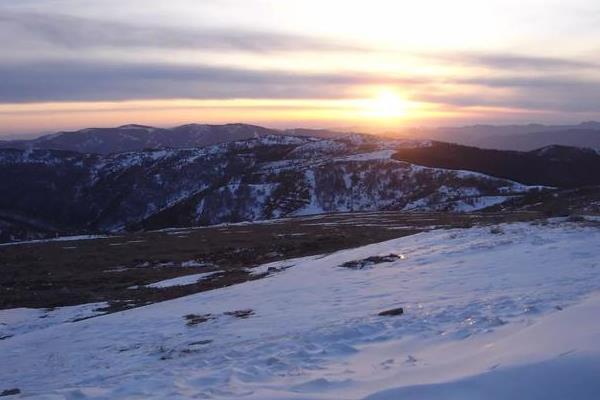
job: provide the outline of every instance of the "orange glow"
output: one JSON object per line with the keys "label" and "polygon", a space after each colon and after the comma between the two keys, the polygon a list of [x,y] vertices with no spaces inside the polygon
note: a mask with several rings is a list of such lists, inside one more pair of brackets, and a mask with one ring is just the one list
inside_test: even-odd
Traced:
{"label": "orange glow", "polygon": [[133,123],[167,127],[189,123],[211,123],[215,124],[241,122],[281,128],[300,127],[317,127],[359,130],[366,132],[396,131],[400,128],[425,124],[431,120],[458,123],[465,118],[476,118],[487,115],[515,114],[520,110],[483,107],[472,107],[468,109],[437,104],[411,101],[391,89],[374,89],[363,97],[347,99],[255,99],[199,100],[185,99],[106,102],[71,102],[0,104],[0,120],[3,130],[9,133],[55,132],[61,130],[71,130],[89,127],[109,127]]}
{"label": "orange glow", "polygon": [[392,119],[400,118],[406,116],[409,110],[409,106],[408,102],[393,91],[388,89],[384,89],[379,92],[375,98],[368,100],[365,109],[365,115],[371,117],[377,118]]}
{"label": "orange glow", "polygon": [[423,107],[419,109],[392,92],[382,91],[375,98],[369,99],[242,99],[220,100],[195,100],[185,99],[109,102],[84,102],[0,104],[0,115],[4,128],[14,127],[15,131],[25,131],[75,129],[92,126],[99,127],[114,126],[122,124],[136,123],[160,126],[170,126],[192,122],[213,123],[243,122],[283,127],[312,126],[387,126],[400,120],[411,120],[424,118],[434,110]]}

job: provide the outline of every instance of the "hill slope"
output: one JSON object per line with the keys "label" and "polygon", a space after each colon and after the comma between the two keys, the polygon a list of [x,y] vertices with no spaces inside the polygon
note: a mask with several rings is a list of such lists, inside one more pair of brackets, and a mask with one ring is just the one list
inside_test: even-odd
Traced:
{"label": "hill slope", "polygon": [[[15,335],[0,341],[0,348],[6,368],[0,368],[0,389],[19,389],[26,398],[202,398],[225,399],[379,399],[507,399],[594,400],[600,388],[600,324],[598,319],[600,275],[593,266],[600,262],[596,249],[600,239],[598,227],[559,223],[533,225],[520,223],[491,228],[439,230],[329,254],[266,264],[254,269],[257,274],[268,273],[266,278],[109,315],[73,322],[81,313],[90,312],[94,305],[52,310],[19,309],[0,311],[1,329]],[[366,259],[373,262],[363,268],[347,268]]]}
{"label": "hill slope", "polygon": [[433,167],[475,171],[490,175],[520,182],[524,184],[532,184],[570,188],[588,185],[600,185],[600,179],[600,154],[595,150],[562,146],[550,146],[530,152],[505,151],[484,149],[434,141],[431,146],[416,148],[400,148],[393,158],[399,160]]}
{"label": "hill slope", "polygon": [[[299,215],[366,210],[420,210],[465,211],[481,209],[504,201],[508,196],[526,193],[531,189],[523,185],[473,172],[460,172],[419,166],[391,159],[392,154],[406,146],[421,146],[429,143],[383,140],[360,135],[337,139],[323,139],[277,135],[195,149],[175,149],[113,154],[107,156],[48,150],[0,150],[0,176],[6,195],[0,198],[0,211],[7,216],[24,216],[71,233],[92,232],[130,228],[158,228],[170,226],[185,226],[256,220]],[[4,240],[10,239],[10,233],[4,233]]]}

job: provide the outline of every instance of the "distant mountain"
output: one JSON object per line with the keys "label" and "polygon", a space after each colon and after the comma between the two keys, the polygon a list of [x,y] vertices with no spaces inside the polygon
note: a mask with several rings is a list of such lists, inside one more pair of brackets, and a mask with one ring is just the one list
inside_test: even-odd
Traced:
{"label": "distant mountain", "polygon": [[570,188],[592,185],[600,185],[600,154],[596,151],[591,149],[561,146],[549,146],[533,151],[527,152],[507,151],[484,149],[434,141],[430,147],[408,148],[399,149],[393,158],[403,161],[432,167],[475,171],[485,174],[512,180],[525,184]]}
{"label": "distant mountain", "polygon": [[253,125],[243,124],[210,125],[202,124],[189,124],[169,129],[130,124],[114,128],[91,128],[70,132],[61,132],[43,136],[37,139],[0,141],[0,148],[35,149],[41,149],[75,151],[83,153],[107,154],[121,152],[140,151],[146,149],[175,148],[194,148],[270,135],[292,135],[299,136],[332,137],[340,136],[340,133],[325,130],[295,129],[285,131],[271,129]]}
{"label": "distant mountain", "polygon": [[573,129],[543,132],[538,132],[515,135],[489,137],[475,142],[480,146],[487,148],[528,151],[551,145],[558,145],[579,147],[596,149],[600,149],[600,128],[596,130],[582,129]]}
{"label": "distant mountain", "polygon": [[332,139],[296,136],[268,135],[257,138],[192,149],[170,149],[139,151],[107,155],[91,154],[56,150],[0,149],[0,180],[3,194],[0,198],[0,241],[34,238],[55,233],[89,233],[127,229],[153,229],[174,226],[187,226],[268,219],[279,217],[365,210],[411,210],[468,211],[482,209],[529,192],[531,187],[478,173],[425,167],[391,159],[392,155],[401,149],[428,146],[429,142],[387,140],[361,135]]}
{"label": "distant mountain", "polygon": [[[60,132],[26,140],[0,140],[0,148],[65,150],[86,153],[106,154],[168,148],[195,148],[271,135],[286,135],[325,138],[339,138],[349,134],[340,131],[324,129],[310,129],[302,128],[281,130],[246,124],[227,124],[223,125],[189,124],[167,129],[131,124],[113,128],[90,128],[69,132]],[[419,140],[435,140],[492,149],[528,151],[551,145],[560,145],[600,149],[600,122],[585,122],[577,125],[554,126],[537,124],[497,126],[485,125],[445,128],[415,129],[404,132],[401,137]],[[398,137],[390,133],[384,137]]]}
{"label": "distant mountain", "polygon": [[528,151],[551,145],[560,145],[600,149],[600,123],[591,121],[575,125],[545,125],[537,124],[500,126],[488,125],[481,125],[458,127],[422,129],[411,130],[405,135],[417,138],[423,138],[485,148],[507,150]]}

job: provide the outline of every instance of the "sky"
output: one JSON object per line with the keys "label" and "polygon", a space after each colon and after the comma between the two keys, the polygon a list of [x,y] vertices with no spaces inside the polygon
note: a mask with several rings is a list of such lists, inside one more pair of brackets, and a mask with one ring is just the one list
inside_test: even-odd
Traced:
{"label": "sky", "polygon": [[564,124],[600,118],[600,3],[596,0],[485,0],[416,0],[318,0],[1,0],[0,7],[0,135],[12,135],[136,123],[167,127],[185,123],[247,122],[273,127],[318,127],[392,131],[414,126],[437,126],[487,123],[504,124],[535,122]]}

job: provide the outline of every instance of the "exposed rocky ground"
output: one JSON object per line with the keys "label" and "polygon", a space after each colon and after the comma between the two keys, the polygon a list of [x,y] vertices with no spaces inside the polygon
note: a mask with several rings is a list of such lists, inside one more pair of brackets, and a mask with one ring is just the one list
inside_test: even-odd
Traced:
{"label": "exposed rocky ground", "polygon": [[[0,308],[30,307],[41,308],[105,302],[101,308],[106,312],[128,308],[257,279],[285,269],[286,265],[277,265],[257,270],[252,267],[287,259],[325,254],[344,249],[391,239],[437,228],[469,227],[479,225],[493,225],[502,222],[535,220],[540,217],[541,213],[533,212],[472,213],[468,214],[379,212],[367,213],[337,214],[286,219],[259,223],[246,223],[198,228],[184,228],[101,237],[85,237],[0,246]],[[201,278],[184,285],[147,285],[193,274],[202,274]]]}

